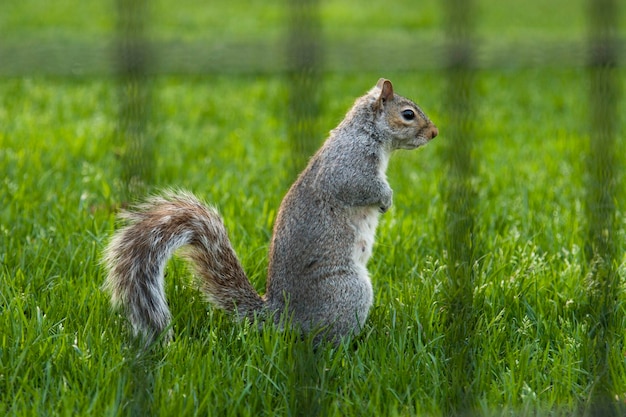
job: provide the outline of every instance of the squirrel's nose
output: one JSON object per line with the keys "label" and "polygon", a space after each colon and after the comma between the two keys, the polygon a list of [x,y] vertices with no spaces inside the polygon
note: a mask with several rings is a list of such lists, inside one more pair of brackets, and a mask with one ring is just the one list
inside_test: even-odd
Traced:
{"label": "squirrel's nose", "polygon": [[439,133],[437,127],[433,125],[431,131],[431,139],[435,138]]}

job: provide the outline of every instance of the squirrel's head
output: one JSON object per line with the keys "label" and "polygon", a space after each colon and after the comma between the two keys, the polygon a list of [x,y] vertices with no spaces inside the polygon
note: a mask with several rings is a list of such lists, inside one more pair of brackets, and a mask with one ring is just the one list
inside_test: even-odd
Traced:
{"label": "squirrel's head", "polygon": [[392,149],[414,149],[425,144],[438,135],[438,129],[415,103],[408,99],[394,93],[392,84],[389,80],[381,78],[369,94],[374,98],[373,109],[376,123],[380,131],[384,132],[386,137],[391,140]]}

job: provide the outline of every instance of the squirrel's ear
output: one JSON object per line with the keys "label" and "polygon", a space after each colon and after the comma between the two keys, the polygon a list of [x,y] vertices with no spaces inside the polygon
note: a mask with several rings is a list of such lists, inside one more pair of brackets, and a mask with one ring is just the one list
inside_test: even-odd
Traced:
{"label": "squirrel's ear", "polygon": [[378,99],[384,102],[393,98],[394,93],[392,84],[389,80],[382,78],[380,78],[377,84],[377,86],[381,91],[381,93]]}

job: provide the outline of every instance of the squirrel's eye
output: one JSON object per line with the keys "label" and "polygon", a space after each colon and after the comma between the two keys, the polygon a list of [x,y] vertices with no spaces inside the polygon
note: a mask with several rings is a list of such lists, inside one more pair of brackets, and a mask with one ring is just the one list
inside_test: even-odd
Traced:
{"label": "squirrel's eye", "polygon": [[415,118],[415,114],[413,110],[407,109],[401,112],[403,118],[408,121],[416,119]]}

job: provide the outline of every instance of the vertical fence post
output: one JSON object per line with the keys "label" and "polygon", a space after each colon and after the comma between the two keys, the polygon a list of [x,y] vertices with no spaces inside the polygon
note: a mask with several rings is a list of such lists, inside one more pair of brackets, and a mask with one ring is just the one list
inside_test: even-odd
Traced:
{"label": "vertical fence post", "polygon": [[[320,104],[321,64],[322,45],[321,26],[319,12],[319,0],[289,0],[288,40],[287,44],[288,60],[289,101],[288,110],[288,135],[291,147],[291,159],[289,166],[292,177],[297,176],[319,145],[317,126]],[[295,372],[292,381],[295,394],[289,401],[290,414],[314,417],[325,414],[325,398],[320,375],[323,364],[319,357],[319,353],[308,343],[292,345],[293,364]]]}
{"label": "vertical fence post", "polygon": [[117,71],[119,86],[119,121],[118,132],[120,144],[122,149],[122,178],[125,199],[131,199],[138,194],[145,192],[146,185],[151,182],[152,164],[151,143],[146,133],[150,97],[147,76],[150,60],[150,53],[146,38],[146,30],[148,15],[147,11],[148,0],[116,0],[117,14]]}
{"label": "vertical fence post", "polygon": [[620,286],[616,265],[615,241],[617,188],[618,171],[616,137],[619,117],[617,106],[620,90],[619,75],[616,68],[618,60],[617,30],[618,0],[589,0],[589,43],[590,51],[588,67],[590,80],[589,102],[590,128],[590,144],[587,159],[587,170],[588,176],[586,201],[588,234],[585,251],[589,263],[587,279],[589,299],[589,332],[586,349],[586,368],[594,378],[586,411],[593,416],[621,416],[626,410],[614,398],[615,393],[611,374],[612,364],[622,364],[620,334],[624,330],[619,327],[622,320],[619,306]]}
{"label": "vertical fence post", "polygon": [[446,332],[446,348],[448,389],[447,410],[448,415],[470,415],[475,408],[475,398],[472,388],[476,365],[473,352],[475,319],[473,304],[475,247],[474,222],[475,191],[472,184],[474,174],[473,149],[473,120],[476,116],[473,106],[472,32],[473,2],[465,0],[446,0],[446,5],[448,43],[446,110],[449,116],[445,130],[447,138],[444,157],[449,166],[445,191],[446,210],[445,246],[447,254],[448,279],[443,292],[446,297],[444,301]]}
{"label": "vertical fence post", "polygon": [[290,0],[289,31],[288,35],[289,85],[288,134],[291,142],[292,154],[291,170],[295,177],[305,165],[308,159],[317,148],[320,142],[317,136],[317,125],[320,103],[319,93],[321,81],[321,56],[322,52],[321,35],[321,29],[318,0]]}
{"label": "vertical fence post", "polygon": [[[152,164],[151,144],[146,133],[150,98],[147,76],[150,60],[150,52],[146,39],[146,30],[148,15],[148,0],[116,0],[117,24],[117,35],[115,63],[119,94],[118,124],[116,140],[121,148],[122,201],[129,202],[146,191],[146,186],[151,182]],[[143,345],[134,344],[137,355],[132,355],[128,363],[129,384],[126,393],[128,400],[125,406],[128,415],[153,415],[154,364],[158,362],[152,351],[145,349]]]}

